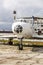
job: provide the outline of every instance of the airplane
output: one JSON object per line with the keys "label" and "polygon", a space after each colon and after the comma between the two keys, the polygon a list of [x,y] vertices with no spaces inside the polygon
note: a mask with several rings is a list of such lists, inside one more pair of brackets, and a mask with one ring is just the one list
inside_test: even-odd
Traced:
{"label": "airplane", "polygon": [[[14,39],[12,38],[16,38],[20,39],[19,49],[22,50],[23,49],[22,40],[24,38],[32,39],[30,38],[35,39],[43,39],[43,18],[39,17],[35,17],[34,16],[30,17],[23,17],[17,18],[13,24],[12,25],[12,31],[14,35],[10,36],[12,35],[7,36],[9,35],[4,36],[6,35],[0,36],[0,38],[9,38],[10,39],[9,44],[13,45],[12,44],[14,43],[10,40]],[[14,14],[16,14],[16,11],[14,11]],[[14,19],[16,18],[15,16]]]}
{"label": "airplane", "polygon": [[32,39],[43,39],[43,18],[39,17],[35,17],[34,16],[30,17],[23,17],[16,19],[14,23],[12,25],[12,30],[14,34],[18,36],[18,38],[22,39],[21,40],[21,42],[19,46],[19,49],[23,49],[22,40],[23,38]]}
{"label": "airplane", "polygon": [[19,37],[30,38],[43,38],[43,18],[37,17],[31,16],[33,17],[21,17],[20,19],[16,19],[14,23],[12,25],[12,29],[13,33]]}

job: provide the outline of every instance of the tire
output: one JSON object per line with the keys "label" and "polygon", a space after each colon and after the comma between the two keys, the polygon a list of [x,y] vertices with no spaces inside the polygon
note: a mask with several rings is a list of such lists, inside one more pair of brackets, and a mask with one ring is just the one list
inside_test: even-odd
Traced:
{"label": "tire", "polygon": [[19,50],[23,50],[23,45],[21,44],[19,44]]}
{"label": "tire", "polygon": [[9,45],[13,45],[13,42],[11,41],[8,42]]}
{"label": "tire", "polygon": [[12,38],[9,38],[9,42],[8,43],[9,45],[13,45],[12,39],[13,40]]}

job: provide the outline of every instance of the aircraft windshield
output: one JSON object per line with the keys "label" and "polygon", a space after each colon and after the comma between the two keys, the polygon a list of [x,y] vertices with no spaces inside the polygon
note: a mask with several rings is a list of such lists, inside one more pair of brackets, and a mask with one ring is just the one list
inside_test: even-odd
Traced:
{"label": "aircraft windshield", "polygon": [[20,22],[31,23],[32,25],[32,19],[16,19],[16,22]]}
{"label": "aircraft windshield", "polygon": [[26,20],[22,19],[18,19],[15,21],[20,22],[26,22]]}

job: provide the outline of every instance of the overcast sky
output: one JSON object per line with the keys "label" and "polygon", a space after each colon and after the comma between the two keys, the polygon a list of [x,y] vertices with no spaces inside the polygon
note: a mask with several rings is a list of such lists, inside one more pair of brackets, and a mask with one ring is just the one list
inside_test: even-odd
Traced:
{"label": "overcast sky", "polygon": [[[13,22],[13,11],[16,10],[17,12],[17,17],[26,16],[39,16],[43,17],[43,0],[0,0],[0,24],[1,27],[0,28],[4,29],[2,28],[6,29],[6,27],[7,27],[7,30],[10,25],[11,27],[11,25]],[[6,25],[5,23],[6,21],[8,25],[9,22],[9,25],[8,27]],[[3,27],[1,25],[5,25]],[[12,27],[9,28],[10,30],[11,28]],[[4,22],[3,24],[1,23]]]}

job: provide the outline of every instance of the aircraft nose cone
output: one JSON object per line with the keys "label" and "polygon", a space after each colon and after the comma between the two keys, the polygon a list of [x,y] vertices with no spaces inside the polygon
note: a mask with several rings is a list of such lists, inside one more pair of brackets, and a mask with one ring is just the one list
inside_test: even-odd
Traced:
{"label": "aircraft nose cone", "polygon": [[16,25],[16,28],[15,26],[14,30],[16,33],[21,33],[23,31],[23,27],[20,25]]}

